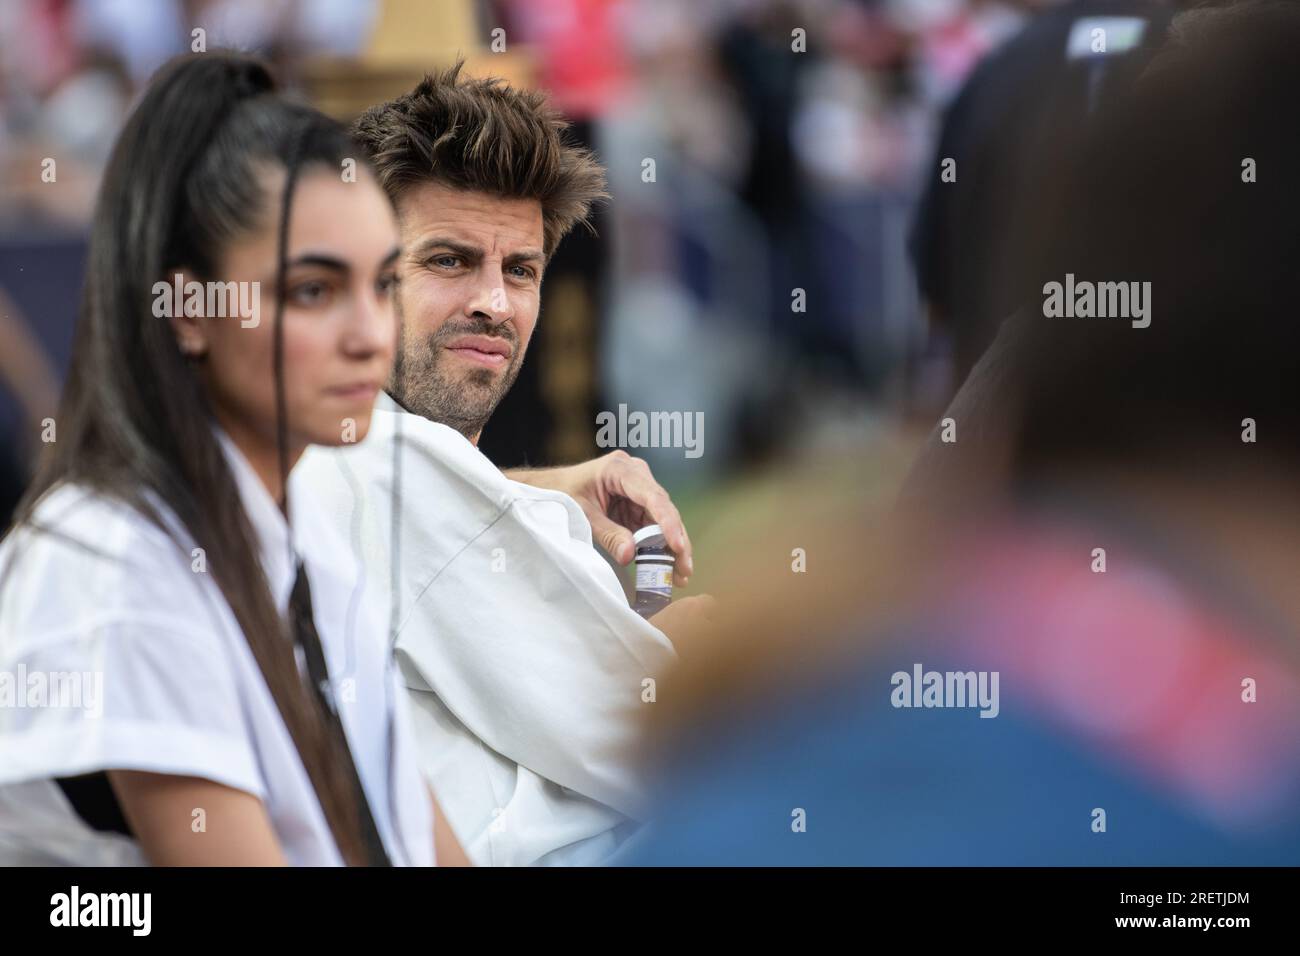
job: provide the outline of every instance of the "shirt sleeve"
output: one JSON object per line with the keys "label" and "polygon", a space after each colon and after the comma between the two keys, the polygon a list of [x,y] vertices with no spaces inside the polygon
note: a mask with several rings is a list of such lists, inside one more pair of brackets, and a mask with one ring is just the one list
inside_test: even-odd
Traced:
{"label": "shirt sleeve", "polygon": [[0,709],[0,784],[118,769],[200,777],[264,798],[266,790],[251,745],[233,665],[224,638],[180,620],[119,618],[98,623],[92,628],[27,642],[21,651],[0,661],[0,696],[9,695]]}
{"label": "shirt sleeve", "polygon": [[[566,508],[555,501],[519,501],[499,520],[467,546],[429,584],[403,625],[396,647],[413,691],[432,690],[450,712],[490,748],[547,780],[603,803],[634,819],[640,819],[642,787],[636,751],[646,707],[643,697],[647,679],[662,679],[677,658],[666,636],[630,609],[621,591],[615,596],[596,573],[613,574],[589,544],[568,536]],[[508,556],[502,572],[490,572],[493,554]]]}

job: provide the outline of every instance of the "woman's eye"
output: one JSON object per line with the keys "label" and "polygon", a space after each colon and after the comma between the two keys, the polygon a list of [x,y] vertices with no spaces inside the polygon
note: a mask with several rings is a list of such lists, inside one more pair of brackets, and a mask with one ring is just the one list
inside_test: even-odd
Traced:
{"label": "woman's eye", "polygon": [[396,273],[392,273],[380,277],[376,284],[377,290],[381,296],[386,296],[394,293],[400,281]]}
{"label": "woman's eye", "polygon": [[318,280],[310,280],[291,287],[289,298],[294,304],[307,307],[323,304],[328,299],[330,291],[328,284]]}

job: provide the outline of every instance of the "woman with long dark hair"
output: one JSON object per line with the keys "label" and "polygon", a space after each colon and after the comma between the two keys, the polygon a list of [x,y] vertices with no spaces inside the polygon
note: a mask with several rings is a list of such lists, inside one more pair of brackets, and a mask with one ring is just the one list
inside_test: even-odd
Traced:
{"label": "woman with long dark hair", "polygon": [[[431,798],[416,769],[381,615],[372,614],[353,559],[290,481],[291,467],[308,445],[360,441],[390,367],[397,333],[392,298],[398,249],[394,212],[342,126],[281,96],[264,64],[241,54],[211,53],[174,60],[155,77],[119,137],[101,188],[92,231],[82,310],[55,439],[0,551],[0,705],[0,799],[0,862],[207,864],[395,864],[433,861]],[[453,836],[438,828],[444,861],[461,857]]]}

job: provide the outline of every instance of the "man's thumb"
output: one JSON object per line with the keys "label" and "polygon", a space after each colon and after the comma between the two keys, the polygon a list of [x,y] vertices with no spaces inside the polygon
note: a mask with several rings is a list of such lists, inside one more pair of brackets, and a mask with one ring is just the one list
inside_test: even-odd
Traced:
{"label": "man's thumb", "polygon": [[599,516],[592,524],[593,535],[600,545],[619,565],[625,565],[630,562],[635,552],[632,533],[607,517]]}

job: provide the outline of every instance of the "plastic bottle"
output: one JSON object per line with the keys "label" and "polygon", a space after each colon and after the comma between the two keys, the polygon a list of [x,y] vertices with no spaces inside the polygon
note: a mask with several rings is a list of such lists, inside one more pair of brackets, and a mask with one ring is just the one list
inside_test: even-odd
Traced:
{"label": "plastic bottle", "polygon": [[636,595],[633,607],[636,612],[647,618],[668,606],[672,599],[672,582],[676,556],[668,548],[661,527],[657,524],[644,527],[634,533],[636,576]]}

